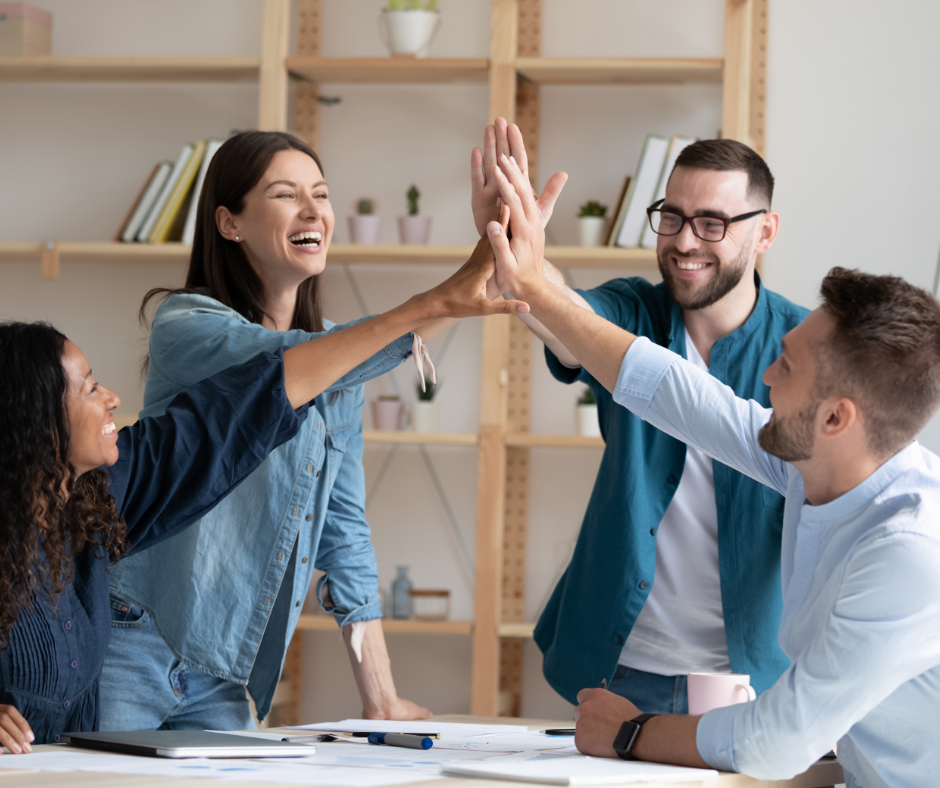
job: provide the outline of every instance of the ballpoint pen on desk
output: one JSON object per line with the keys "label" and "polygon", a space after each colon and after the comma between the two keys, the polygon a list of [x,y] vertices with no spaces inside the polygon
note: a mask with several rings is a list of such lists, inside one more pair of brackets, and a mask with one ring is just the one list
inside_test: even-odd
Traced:
{"label": "ballpoint pen on desk", "polygon": [[[570,728],[561,728],[559,729],[549,729],[541,731],[541,733],[551,736],[574,736],[576,733],[576,729]],[[600,688],[602,689],[606,689],[607,685],[606,677],[601,679]]]}
{"label": "ballpoint pen on desk", "polygon": [[426,750],[433,746],[433,742],[430,737],[417,734],[397,733],[388,733],[376,732],[369,735],[368,739],[369,744],[393,746],[411,748]]}

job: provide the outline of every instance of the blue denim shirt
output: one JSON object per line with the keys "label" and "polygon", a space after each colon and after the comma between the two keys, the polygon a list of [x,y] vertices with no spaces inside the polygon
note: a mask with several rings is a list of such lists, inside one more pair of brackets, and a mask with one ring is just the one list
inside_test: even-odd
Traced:
{"label": "blue denim shirt", "polygon": [[778,640],[793,663],[773,686],[752,702],[707,711],[697,725],[696,745],[703,759],[717,769],[741,772],[763,780],[786,780],[806,770],[836,742],[847,788],[917,788],[936,784],[940,766],[940,530],[940,459],[913,441],[858,485],[828,503],[814,506],[806,501],[803,477],[795,467],[763,451],[757,439],[772,410],[735,396],[731,389],[660,347],[640,337],[625,354],[614,392],[615,401],[652,425],[697,448],[786,496],[782,544],[783,611]]}
{"label": "blue denim shirt", "polygon": [[[551,686],[573,704],[580,688],[597,685],[601,677],[611,678],[627,638],[649,594],[654,578],[656,559],[656,531],[682,476],[687,446],[656,429],[615,404],[610,393],[582,368],[568,369],[546,347],[546,359],[554,377],[568,384],[579,380],[594,389],[606,448],[570,565],[555,588],[535,629],[535,639],[544,654],[543,671]],[[790,663],[776,641],[781,612],[780,548],[783,496],[717,461],[713,465],[718,521],[719,575],[728,651],[733,672],[749,674],[757,693],[769,688]],[[740,396],[770,404],[762,375],[779,353],[780,339],[803,320],[808,311],[763,288],[755,274],[759,297],[748,321],[713,345],[708,371]],[[619,326],[685,357],[685,333],[681,310],[662,284],[653,285],[643,278],[615,279],[593,290],[580,292],[599,315]]]}
{"label": "blue denim shirt", "polygon": [[[110,478],[109,490],[124,521],[130,555],[140,555],[186,528],[228,495],[230,490],[259,466],[272,448],[293,437],[309,415],[306,404],[294,412],[285,394],[283,361],[280,350],[256,355],[247,363],[218,374],[179,395],[161,417],[143,419],[117,433],[119,457],[115,465],[104,469]],[[108,596],[108,570],[112,555],[92,542],[73,557],[74,579],[58,598],[51,599],[47,588],[39,588],[30,607],[21,612],[0,655],[0,703],[14,705],[29,723],[38,744],[58,742],[61,732],[97,730],[99,723],[99,682],[110,637],[111,617]]]}
{"label": "blue denim shirt", "polygon": [[[341,378],[314,402],[315,410],[294,439],[274,451],[233,495],[186,532],[141,555],[120,561],[112,570],[111,587],[113,596],[149,611],[168,646],[185,663],[214,676],[249,685],[260,715],[266,715],[283,660],[309,587],[314,567],[324,572],[335,607],[329,609],[339,625],[380,618],[376,561],[364,512],[363,439],[361,413],[364,398],[362,382],[385,373],[410,356],[413,336],[409,333]],[[174,295],[155,313],[143,416],[160,413],[176,391],[267,348],[298,345],[314,336],[303,331],[275,332],[253,323],[210,297],[198,295]],[[280,646],[278,655],[257,658],[279,592],[290,596],[289,616],[278,616],[281,632],[269,632],[264,642]],[[294,564],[292,588],[281,588],[289,563]],[[251,674],[256,658],[264,675]]]}

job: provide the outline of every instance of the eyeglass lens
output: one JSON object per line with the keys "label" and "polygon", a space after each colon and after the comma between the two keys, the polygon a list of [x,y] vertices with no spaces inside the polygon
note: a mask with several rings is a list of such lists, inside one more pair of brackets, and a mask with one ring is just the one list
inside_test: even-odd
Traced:
{"label": "eyeglass lens", "polygon": [[[679,233],[683,225],[683,217],[675,213],[659,210],[652,210],[650,214],[650,221],[653,231],[661,235],[675,235]],[[708,241],[719,241],[723,239],[725,232],[725,224],[721,220],[705,216],[699,216],[690,218],[695,233],[700,239]]]}

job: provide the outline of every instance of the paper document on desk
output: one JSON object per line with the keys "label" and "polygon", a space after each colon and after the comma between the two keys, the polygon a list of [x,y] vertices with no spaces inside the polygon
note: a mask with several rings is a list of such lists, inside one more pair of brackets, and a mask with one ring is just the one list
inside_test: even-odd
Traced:
{"label": "paper document on desk", "polygon": [[577,752],[573,747],[574,736],[550,736],[538,731],[525,731],[527,732],[468,736],[445,736],[434,747],[480,752],[516,752],[540,750],[562,750],[567,749]]}
{"label": "paper document on desk", "polygon": [[336,732],[363,732],[438,733],[451,736],[473,736],[506,733],[518,733],[527,731],[527,727],[522,725],[491,725],[436,722],[432,720],[416,721],[390,721],[355,719],[349,719],[336,722],[317,723],[300,726],[291,726],[291,728],[301,730]]}
{"label": "paper document on desk", "polygon": [[580,755],[544,752],[531,752],[490,758],[480,761],[445,764],[442,768],[444,775],[543,783],[558,785],[597,785],[620,784],[635,782],[697,782],[718,779],[718,772],[714,770],[690,768],[616,759],[598,758]]}
{"label": "paper document on desk", "polygon": [[439,774],[442,766],[448,762],[463,761],[485,757],[487,753],[473,752],[457,749],[445,749],[436,745],[428,750],[383,746],[373,746],[357,747],[345,742],[318,744],[316,753],[299,758],[292,758],[290,764],[306,763],[306,764],[402,770],[416,770]]}

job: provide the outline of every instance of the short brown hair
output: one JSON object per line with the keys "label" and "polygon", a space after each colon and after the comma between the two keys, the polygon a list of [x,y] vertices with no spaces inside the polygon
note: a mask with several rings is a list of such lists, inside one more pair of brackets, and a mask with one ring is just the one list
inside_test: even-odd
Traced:
{"label": "short brown hair", "polygon": [[869,447],[878,454],[893,454],[913,440],[940,405],[940,305],[932,295],[896,276],[880,276],[835,266],[825,277],[821,285],[822,308],[835,319],[835,332],[822,353],[818,354],[817,386],[823,397],[844,395],[856,401],[865,416]]}
{"label": "short brown hair", "polygon": [[695,168],[716,171],[744,171],[748,177],[747,196],[767,209],[771,208],[774,185],[774,178],[768,166],[761,156],[749,147],[737,141],[729,139],[698,140],[682,150],[676,160],[673,171],[678,167]]}

